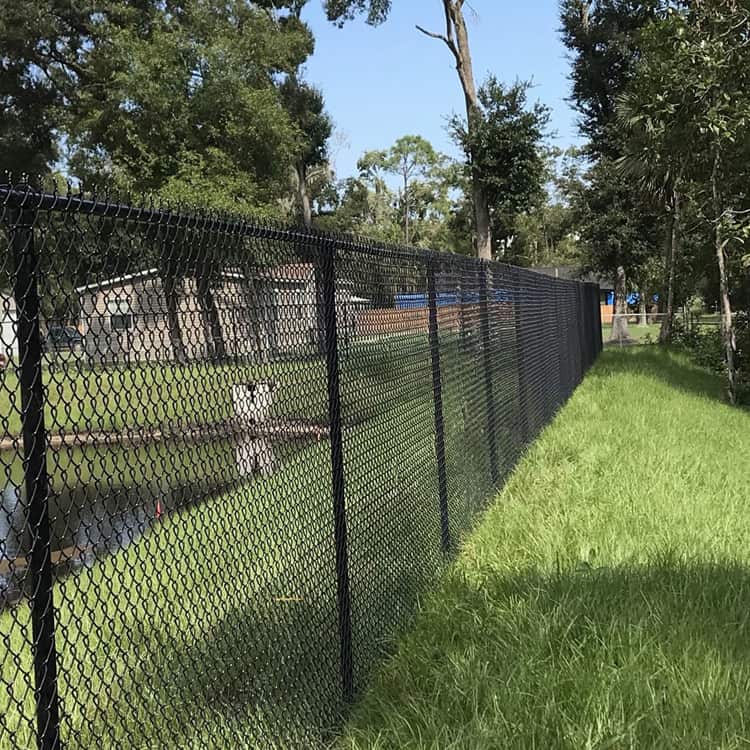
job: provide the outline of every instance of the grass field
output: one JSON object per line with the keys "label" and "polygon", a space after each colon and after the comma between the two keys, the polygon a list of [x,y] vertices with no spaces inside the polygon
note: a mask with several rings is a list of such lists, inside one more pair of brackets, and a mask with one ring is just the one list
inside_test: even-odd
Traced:
{"label": "grass field", "polygon": [[416,623],[356,709],[340,746],[348,750],[537,748],[541,750],[595,748],[741,748],[750,746],[750,530],[747,471],[750,462],[750,414],[721,403],[722,380],[694,367],[683,355],[650,346],[607,350],[577,392],[528,453],[434,594],[428,596]]}
{"label": "grass field", "polygon": [[[628,328],[630,337],[640,343],[657,343],[660,329],[660,324],[650,324],[646,326],[642,326],[631,323]],[[609,340],[611,334],[612,326],[604,324],[602,328],[603,339],[605,343]]]}
{"label": "grass field", "polygon": [[[282,398],[279,407],[300,412],[292,415],[322,418],[326,412],[325,387],[325,366],[321,358],[312,358],[308,361],[280,362],[269,365],[228,365],[194,364],[180,366],[167,363],[87,368],[74,365],[45,370],[47,404],[46,423],[52,431],[120,430],[129,426],[157,426],[168,422],[203,423],[225,419],[232,414],[231,390],[232,384],[264,379],[276,379],[285,385],[296,394],[294,399]],[[9,369],[0,383],[0,414],[7,415],[0,424],[7,434],[20,434],[20,394],[15,372]]]}

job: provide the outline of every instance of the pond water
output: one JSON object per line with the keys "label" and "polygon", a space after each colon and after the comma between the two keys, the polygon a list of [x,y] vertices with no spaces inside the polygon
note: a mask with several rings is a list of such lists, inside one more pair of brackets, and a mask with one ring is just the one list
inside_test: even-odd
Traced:
{"label": "pond water", "polygon": [[[143,535],[156,520],[156,506],[147,499],[153,492],[145,488],[116,488],[100,496],[93,487],[82,487],[56,494],[50,500],[50,543],[55,574],[61,576],[94,564],[96,559],[124,548]],[[0,605],[17,602],[28,587],[28,571],[25,558],[30,548],[32,532],[28,522],[28,507],[24,490],[9,483],[3,488],[0,503]]]}
{"label": "pond water", "polygon": [[[145,534],[163,517],[235,489],[275,471],[279,464],[303,446],[304,440],[277,446],[275,455],[265,442],[239,440],[197,445],[177,445],[163,444],[129,448],[118,447],[73,449],[50,453],[48,460],[51,488],[49,503],[50,543],[55,574],[58,578],[94,565],[97,560],[126,548]],[[0,487],[0,608],[20,601],[30,586],[26,558],[32,541],[20,457],[11,465],[6,461],[5,481]]]}

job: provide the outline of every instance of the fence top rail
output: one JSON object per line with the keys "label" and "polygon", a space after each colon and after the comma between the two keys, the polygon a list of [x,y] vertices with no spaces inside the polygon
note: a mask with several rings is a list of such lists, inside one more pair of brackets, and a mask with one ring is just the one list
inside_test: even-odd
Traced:
{"label": "fence top rail", "polygon": [[420,263],[439,272],[459,271],[464,272],[472,270],[481,273],[482,268],[500,274],[517,272],[532,274],[540,281],[544,279],[559,285],[577,285],[585,282],[548,276],[532,268],[521,267],[498,261],[488,261],[469,256],[377,241],[361,236],[287,225],[268,219],[261,219],[196,208],[185,211],[182,207],[160,206],[152,199],[140,205],[112,199],[110,195],[99,196],[70,190],[64,192],[46,192],[29,185],[0,184],[0,209],[56,212],[113,219],[180,230],[200,230],[265,240],[297,244],[312,243],[325,252],[332,253],[338,251],[377,256]]}

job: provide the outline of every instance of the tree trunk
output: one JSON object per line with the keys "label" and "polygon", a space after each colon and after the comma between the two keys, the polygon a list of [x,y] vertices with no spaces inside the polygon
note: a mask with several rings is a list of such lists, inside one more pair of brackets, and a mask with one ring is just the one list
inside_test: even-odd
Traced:
{"label": "tree trunk", "polygon": [[410,220],[409,213],[410,209],[409,192],[408,179],[404,179],[404,197],[405,219],[405,244],[409,246],[410,238]]}
{"label": "tree trunk", "polygon": [[681,228],[681,197],[679,191],[675,188],[673,196],[673,212],[669,235],[667,258],[667,297],[665,309],[665,316],[662,321],[659,337],[659,344],[670,344],[672,339],[674,311],[674,290],[677,258],[678,254]]}
{"label": "tree trunk", "polygon": [[474,207],[476,230],[476,253],[478,258],[488,260],[492,260],[493,255],[492,250],[492,239],[490,217],[486,192],[476,168],[472,167],[472,192]]}
{"label": "tree trunk", "polygon": [[715,247],[720,281],[721,325],[723,343],[725,351],[729,399],[732,404],[737,404],[736,342],[731,303],[729,295],[729,285],[725,254],[725,246],[721,221],[723,211],[721,198],[718,185],[719,155],[718,150],[715,154],[711,177],[715,232]]}
{"label": "tree trunk", "polygon": [[211,289],[210,280],[210,271],[205,268],[199,271],[199,276],[197,280],[197,294],[201,320],[207,345],[207,355],[213,361],[223,361],[226,357],[226,347],[219,313],[215,298]]}
{"label": "tree trunk", "polygon": [[185,270],[180,267],[178,233],[167,227],[160,239],[160,256],[159,261],[160,275],[166,306],[168,335],[174,359],[179,363],[185,362],[187,358],[179,316],[179,293],[181,289],[180,272]]}
{"label": "tree trunk", "polygon": [[304,226],[309,230],[312,226],[312,212],[311,203],[308,191],[307,182],[307,174],[305,165],[301,163],[295,167],[297,181],[298,199],[300,204],[301,214],[301,219]]}
{"label": "tree trunk", "polygon": [[644,327],[648,326],[647,311],[647,304],[648,296],[646,292],[641,287],[639,290],[639,326]]}
{"label": "tree trunk", "polygon": [[[323,355],[325,351],[326,341],[326,324],[323,303],[324,290],[323,265],[323,259],[319,250],[311,248],[305,238],[302,238],[298,246],[296,254],[304,262],[309,262],[313,265],[315,296],[315,330],[310,332],[310,342],[315,348],[318,354]],[[307,186],[307,167],[301,163],[296,166],[298,192],[301,214],[300,219],[307,230],[312,230],[312,213]]]}
{"label": "tree trunk", "polygon": [[615,291],[615,301],[614,314],[610,342],[626,343],[630,341],[627,316],[627,296],[626,275],[623,267],[619,266],[617,270],[617,277]]}
{"label": "tree trunk", "polygon": [[[463,13],[464,0],[443,0],[446,23],[446,35],[435,34],[418,27],[420,31],[434,38],[441,39],[448,47],[456,60],[456,67],[465,97],[467,116],[467,125],[470,143],[477,118],[482,117],[474,77],[468,31]],[[488,260],[492,259],[492,237],[489,205],[487,195],[480,172],[476,165],[475,155],[470,152],[472,187],[472,196],[476,233],[475,241],[477,257]]]}
{"label": "tree trunk", "polygon": [[182,364],[186,361],[186,354],[179,317],[179,299],[180,283],[173,271],[168,266],[163,271],[162,280],[167,310],[167,324],[170,343],[175,361]]}

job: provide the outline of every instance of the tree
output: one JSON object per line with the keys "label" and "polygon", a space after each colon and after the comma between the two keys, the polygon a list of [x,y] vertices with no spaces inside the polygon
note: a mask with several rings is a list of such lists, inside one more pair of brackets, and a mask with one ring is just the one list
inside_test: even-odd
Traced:
{"label": "tree", "polygon": [[384,150],[372,150],[364,153],[357,163],[360,184],[364,185],[365,192],[369,196],[366,201],[368,217],[364,221],[376,227],[382,227],[393,222],[393,206],[395,199],[387,185],[385,177],[387,173],[388,152]]}
{"label": "tree", "polygon": [[494,255],[506,256],[517,217],[543,202],[548,173],[543,145],[546,126],[549,120],[549,109],[540,103],[529,106],[528,101],[529,82],[517,81],[508,87],[491,75],[478,92],[480,115],[473,128],[469,128],[468,121],[454,117],[451,122],[451,129],[457,142],[464,150],[470,163],[478,168],[483,177],[496,245]]}
{"label": "tree", "polygon": [[[436,151],[429,142],[419,136],[409,135],[398,139],[389,149],[366,151],[358,161],[359,176],[344,181],[340,186],[340,196],[333,218],[325,223],[333,228],[361,233],[386,242],[403,242],[436,249],[466,252],[466,246],[471,244],[470,231],[460,238],[451,230],[451,219],[456,207],[453,198],[463,188],[459,165]],[[397,194],[391,190],[386,179],[388,175],[396,175],[402,184]]]}
{"label": "tree", "polygon": [[[416,135],[407,135],[398,139],[388,151],[379,153],[384,157],[379,167],[389,173],[399,176],[402,181],[403,189],[401,196],[403,203],[403,215],[404,239],[406,244],[411,243],[410,226],[413,204],[412,195],[415,190],[415,182],[428,178],[438,165],[440,157],[429,142],[420,136]],[[373,154],[369,154],[367,158],[372,159]]]}
{"label": "tree", "polygon": [[[638,275],[641,264],[660,252],[659,236],[663,234],[662,219],[646,199],[636,179],[624,178],[618,163],[624,152],[623,136],[616,120],[617,98],[622,95],[631,78],[640,54],[639,33],[656,16],[662,0],[563,0],[561,7],[561,30],[564,43],[572,53],[571,69],[572,101],[580,115],[579,128],[588,141],[582,152],[587,167],[578,187],[573,188],[570,200],[579,221],[580,242],[585,267],[615,276],[621,267],[626,274]],[[627,337],[627,323],[617,333]]]}
{"label": "tree", "polygon": [[[617,99],[617,120],[627,137],[623,139],[622,154],[618,161],[624,175],[635,180],[644,194],[656,200],[666,220],[667,231],[666,248],[667,291],[666,307],[659,338],[661,343],[670,343],[672,336],[676,275],[683,235],[683,209],[687,164],[693,136],[693,125],[686,105],[690,97],[684,92],[665,98],[666,81],[673,75],[673,57],[661,46],[671,33],[663,34],[662,25],[652,23],[641,34],[641,46],[642,56],[626,89]],[[668,16],[667,23],[677,16]],[[673,113],[670,118],[664,116],[669,112]]]}
{"label": "tree", "polygon": [[[0,141],[16,157],[10,165],[15,171],[45,171],[58,156],[60,142],[66,147],[67,171],[90,184],[105,184],[123,191],[152,192],[172,203],[282,217],[281,198],[289,193],[289,173],[294,167],[304,222],[309,225],[310,170],[322,165],[330,123],[323,111],[321,94],[297,80],[296,73],[313,49],[312,34],[299,17],[302,0],[161,1],[151,0],[66,3],[22,1],[0,7],[0,38],[4,52],[0,68]],[[176,312],[183,275],[195,275],[208,348],[219,358],[226,352],[213,287],[221,263],[208,245],[196,247],[197,238],[180,235],[147,238],[136,263],[156,263],[164,282],[170,338],[178,360],[184,350]],[[105,256],[100,263],[57,262],[66,277],[106,263],[111,272],[113,247],[97,240],[90,244]],[[66,307],[63,298],[48,305],[54,309]],[[58,298],[72,285],[59,283]],[[74,244],[61,243],[59,252],[66,253]]]}
{"label": "tree", "polygon": [[621,141],[616,123],[616,99],[622,94],[632,75],[633,68],[639,56],[639,33],[655,17],[664,0],[561,0],[561,31],[564,44],[572,53],[571,65],[572,101],[580,115],[579,128],[582,135],[587,138],[586,152],[594,158],[607,157],[614,160],[621,156]]}
{"label": "tree", "polygon": [[[719,280],[722,320],[722,334],[727,369],[729,398],[733,403],[737,400],[736,343],[733,321],[728,257],[731,247],[738,245],[745,228],[747,215],[746,196],[748,146],[743,136],[750,121],[750,53],[746,32],[750,21],[750,3],[731,0],[718,0],[711,3],[697,2],[680,11],[669,11],[643,33],[641,62],[621,104],[633,144],[647,144],[651,172],[668,185],[677,178],[690,182],[712,232]],[[676,224],[678,215],[676,202],[674,214]]]}
{"label": "tree", "polygon": [[307,228],[312,228],[312,208],[309,183],[312,169],[327,166],[328,144],[333,127],[330,117],[325,113],[323,95],[319,90],[300,80],[297,75],[291,75],[282,84],[280,88],[283,104],[298,132],[297,154],[294,160],[293,169],[297,191],[297,198],[303,225]]}
{"label": "tree", "polygon": [[[472,134],[481,120],[481,107],[474,76],[468,31],[464,14],[465,0],[442,0],[445,19],[445,33],[438,33],[416,26],[421,33],[445,43],[454,58],[466,105],[467,129]],[[475,154],[470,152],[471,188],[475,230],[475,244],[477,257],[492,259],[492,238],[490,209],[486,184]],[[324,0],[329,19],[340,24],[362,13],[366,14],[368,23],[378,24],[386,20],[392,5],[391,0]]]}
{"label": "tree", "polygon": [[288,190],[288,174],[299,147],[299,131],[284,107],[278,81],[295,73],[313,49],[310,30],[293,14],[241,0],[220,3],[213,0],[206,3],[150,4],[133,11],[126,25],[103,19],[98,26],[99,43],[86,56],[84,72],[89,85],[81,86],[69,122],[73,167],[81,173],[102,173],[108,182],[116,181],[129,189],[158,192],[169,198],[217,208],[278,214],[277,198]]}

